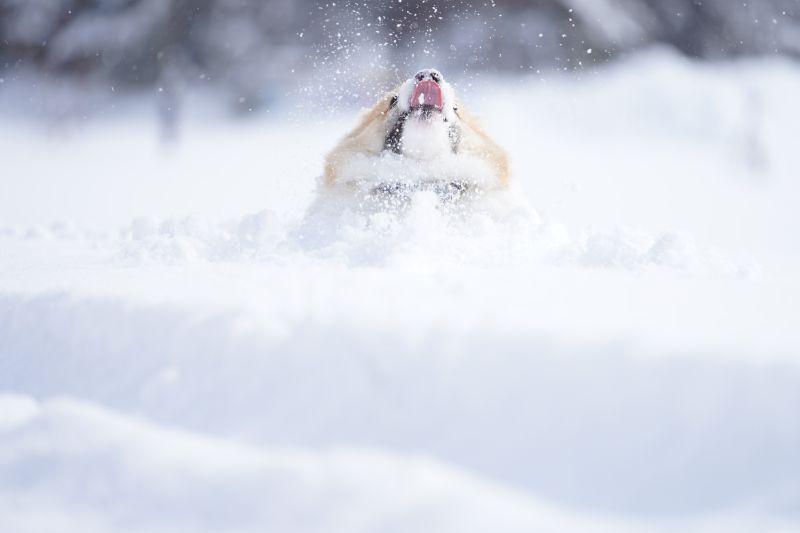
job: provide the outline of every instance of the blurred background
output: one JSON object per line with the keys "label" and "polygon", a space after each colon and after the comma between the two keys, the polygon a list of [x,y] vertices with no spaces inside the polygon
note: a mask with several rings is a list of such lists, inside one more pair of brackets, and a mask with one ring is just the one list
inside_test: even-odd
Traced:
{"label": "blurred background", "polygon": [[[759,0],[735,3],[725,0],[483,0],[381,0],[376,2],[291,0],[0,0],[0,77],[6,91],[15,86],[28,95],[29,105],[50,115],[107,112],[112,93],[147,93],[157,89],[163,113],[178,113],[186,91],[207,90],[233,113],[250,113],[298,99],[298,86],[310,101],[321,93],[336,95],[338,105],[362,105],[421,65],[435,65],[459,80],[497,73],[512,76],[592,69],[653,46],[665,46],[697,61],[719,61],[748,56],[800,56],[800,7],[796,0]],[[88,92],[75,97],[36,94],[41,84],[69,84]]]}

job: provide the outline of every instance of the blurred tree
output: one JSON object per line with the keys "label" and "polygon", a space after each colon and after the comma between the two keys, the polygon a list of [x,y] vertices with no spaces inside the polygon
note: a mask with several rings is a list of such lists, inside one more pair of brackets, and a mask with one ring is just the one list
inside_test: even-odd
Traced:
{"label": "blurred tree", "polygon": [[760,0],[752,3],[726,0],[433,0],[330,1],[294,0],[0,0],[0,71],[29,69],[50,75],[92,78],[121,87],[175,86],[184,83],[211,83],[226,89],[237,107],[244,111],[267,102],[290,72],[330,69],[332,78],[371,76],[367,71],[384,70],[388,76],[426,61],[457,72],[484,70],[576,69],[610,60],[623,53],[655,44],[668,45],[693,58],[713,59],[753,54],[800,55],[800,0]]}

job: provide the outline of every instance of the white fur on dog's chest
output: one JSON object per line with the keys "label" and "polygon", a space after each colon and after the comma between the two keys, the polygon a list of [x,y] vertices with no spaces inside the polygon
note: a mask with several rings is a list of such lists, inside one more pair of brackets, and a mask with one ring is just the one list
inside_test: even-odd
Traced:
{"label": "white fur on dog's chest", "polygon": [[402,151],[404,155],[418,159],[426,160],[439,158],[452,152],[448,125],[442,120],[421,120],[411,116],[405,121],[402,138]]}

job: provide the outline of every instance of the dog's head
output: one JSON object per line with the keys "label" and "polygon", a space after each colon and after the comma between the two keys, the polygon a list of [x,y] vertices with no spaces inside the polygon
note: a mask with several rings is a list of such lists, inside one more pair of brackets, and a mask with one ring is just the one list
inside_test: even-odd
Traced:
{"label": "dog's head", "polygon": [[456,113],[455,96],[453,88],[438,70],[430,68],[421,70],[398,87],[394,103],[399,113],[417,115],[423,118],[431,118],[439,116],[446,122],[455,122],[457,118]]}
{"label": "dog's head", "polygon": [[[505,185],[508,177],[508,162],[504,151],[485,133],[477,122],[457,104],[453,88],[437,69],[423,69],[384,96],[374,107],[364,114],[358,126],[344,138],[326,158],[326,181],[331,184],[349,174],[342,168],[363,157],[367,163],[350,174],[362,178],[371,171],[379,182],[393,181],[392,174],[415,175],[413,170],[423,168],[422,176],[427,180],[440,179],[436,169],[447,168],[443,181],[486,183],[495,182]],[[402,172],[381,167],[382,162],[400,165]],[[373,157],[388,152],[404,157]]]}
{"label": "dog's head", "polygon": [[459,116],[456,108],[454,90],[437,69],[423,69],[400,85],[391,100],[389,112],[387,116],[385,132],[384,149],[397,153],[415,154],[419,156],[423,154],[433,155],[444,152],[457,153],[460,140]]}

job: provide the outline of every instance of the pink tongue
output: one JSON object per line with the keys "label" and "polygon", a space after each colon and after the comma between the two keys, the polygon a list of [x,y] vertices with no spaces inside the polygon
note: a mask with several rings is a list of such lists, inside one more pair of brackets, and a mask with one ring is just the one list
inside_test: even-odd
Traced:
{"label": "pink tongue", "polygon": [[417,83],[413,92],[410,103],[411,108],[416,108],[424,105],[433,106],[440,111],[442,110],[443,106],[441,89],[436,82],[429,80],[424,80]]}

